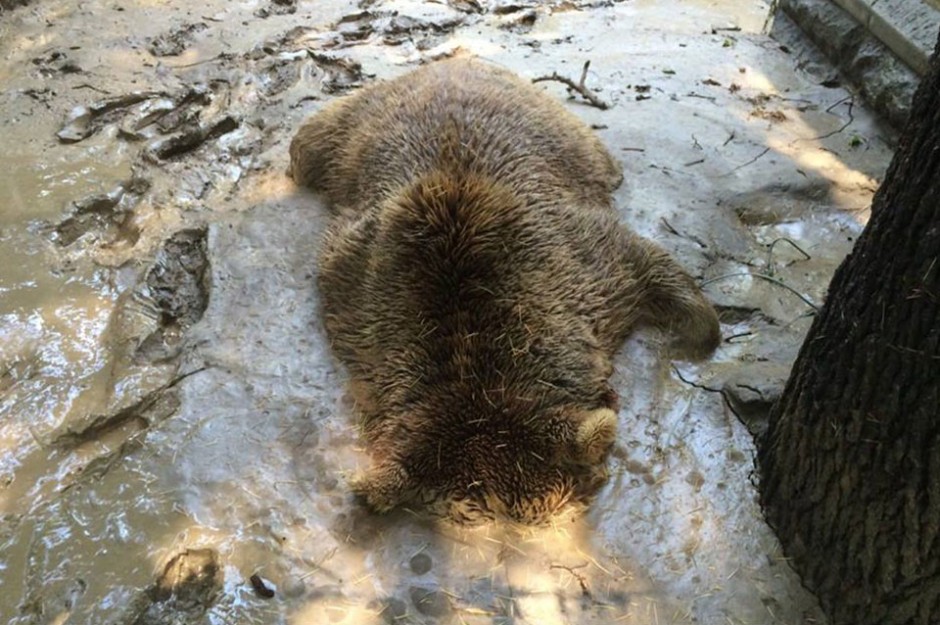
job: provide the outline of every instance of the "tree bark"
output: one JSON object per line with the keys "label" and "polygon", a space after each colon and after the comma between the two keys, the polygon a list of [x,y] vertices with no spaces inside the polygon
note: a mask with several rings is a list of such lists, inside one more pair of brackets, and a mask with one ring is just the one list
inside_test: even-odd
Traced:
{"label": "tree bark", "polygon": [[816,593],[834,625],[935,625],[940,623],[940,259],[940,40],[929,70],[918,90],[904,136],[873,203],[871,220],[832,280],[826,305],[813,323],[781,399],[772,411],[768,433],[760,442],[758,454],[762,505],[786,552],[807,586]]}

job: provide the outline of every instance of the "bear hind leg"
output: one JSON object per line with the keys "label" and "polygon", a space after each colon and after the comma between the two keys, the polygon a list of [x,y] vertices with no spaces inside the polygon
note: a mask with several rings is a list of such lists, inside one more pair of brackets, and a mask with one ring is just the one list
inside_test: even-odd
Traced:
{"label": "bear hind leg", "polygon": [[636,281],[640,282],[639,313],[638,321],[644,325],[651,325],[673,337],[672,346],[681,356],[693,360],[700,360],[708,357],[717,347],[721,340],[720,327],[716,311],[693,280],[677,262],[664,250],[654,243],[632,233],[626,233],[622,251],[624,264],[629,268],[631,289],[636,289]]}

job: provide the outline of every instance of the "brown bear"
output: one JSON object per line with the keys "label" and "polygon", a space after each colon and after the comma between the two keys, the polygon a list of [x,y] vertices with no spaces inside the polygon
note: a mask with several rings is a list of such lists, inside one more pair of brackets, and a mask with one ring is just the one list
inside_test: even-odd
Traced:
{"label": "brown bear", "polygon": [[623,178],[617,163],[587,127],[559,103],[506,70],[469,58],[432,63],[394,80],[372,85],[326,106],[302,125],[289,147],[293,180],[323,193],[332,208],[331,222],[320,253],[318,278],[326,330],[335,354],[347,366],[372,466],[352,486],[376,512],[409,505],[464,524],[492,518],[529,524],[544,523],[563,509],[583,507],[606,478],[605,459],[615,437],[616,395],[608,385],[614,354],[634,328],[644,323],[672,333],[686,354],[697,359],[709,355],[721,340],[716,313],[692,280],[665,251],[621,225],[610,196]]}

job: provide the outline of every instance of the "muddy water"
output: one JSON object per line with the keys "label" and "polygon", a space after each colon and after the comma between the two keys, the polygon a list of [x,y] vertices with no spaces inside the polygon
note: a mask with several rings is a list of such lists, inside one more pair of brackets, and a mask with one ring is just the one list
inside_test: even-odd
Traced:
{"label": "muddy water", "polygon": [[[6,191],[0,218],[0,618],[10,623],[781,623],[824,622],[813,599],[802,589],[760,516],[751,476],[754,432],[785,377],[832,272],[862,228],[871,196],[891,154],[885,134],[847,91],[830,85],[833,71],[795,40],[782,44],[761,33],[768,7],[761,2],[370,2],[365,10],[349,2],[148,3],[91,1],[80,4],[46,1],[0,14],[1,187]],[[571,98],[570,105],[622,160],[627,181],[615,196],[625,220],[678,255],[722,309],[725,342],[711,362],[698,366],[668,361],[652,333],[638,333],[621,352],[613,382],[624,399],[610,481],[587,516],[537,531],[459,530],[428,525],[407,512],[376,519],[352,505],[345,480],[366,462],[352,426],[352,409],[318,321],[314,262],[324,207],[285,179],[286,147],[294,127],[325,102],[371,80],[393,77],[429,59],[475,53],[532,78],[556,72],[577,79],[589,59],[586,85],[612,107],[603,111]],[[569,97],[562,84],[547,82],[544,89],[559,99]]]}

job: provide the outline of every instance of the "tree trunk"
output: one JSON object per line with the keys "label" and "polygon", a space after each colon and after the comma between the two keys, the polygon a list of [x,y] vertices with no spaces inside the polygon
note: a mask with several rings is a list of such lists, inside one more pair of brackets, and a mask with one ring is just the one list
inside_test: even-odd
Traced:
{"label": "tree trunk", "polygon": [[816,594],[835,625],[935,625],[940,623],[940,259],[940,41],[917,94],[903,139],[874,200],[871,219],[855,247],[837,271],[830,286],[827,303],[814,322],[796,362],[783,396],[772,412],[769,429],[758,449],[762,505],[796,570]]}

